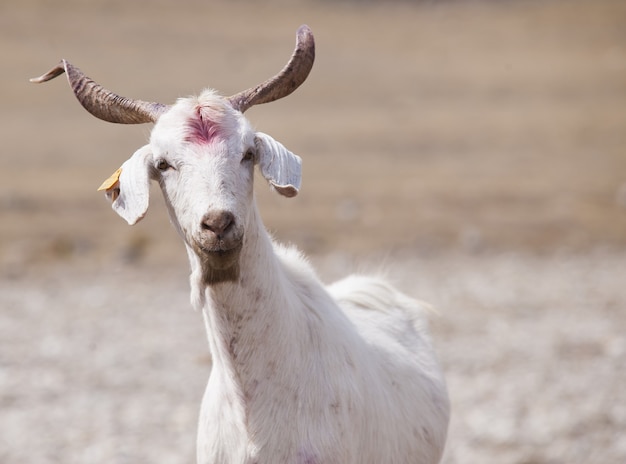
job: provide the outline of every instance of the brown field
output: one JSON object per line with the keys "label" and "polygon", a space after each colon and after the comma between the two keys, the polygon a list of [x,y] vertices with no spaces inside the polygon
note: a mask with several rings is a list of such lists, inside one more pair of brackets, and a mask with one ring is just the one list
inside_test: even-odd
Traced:
{"label": "brown field", "polygon": [[200,315],[189,310],[185,252],[169,223],[156,187],[147,219],[130,229],[94,189],[146,140],[150,127],[110,125],[92,118],[76,102],[64,78],[37,87],[27,82],[66,57],[103,85],[123,95],[168,103],[209,86],[229,95],[275,74],[291,53],[296,27],[307,22],[317,36],[317,62],[306,84],[288,99],[248,111],[252,122],[304,158],[303,189],[294,200],[280,198],[259,181],[257,193],[266,224],[280,240],[291,242],[308,252],[326,282],[354,270],[384,268],[406,292],[433,303],[441,313],[433,322],[434,338],[449,381],[453,415],[445,463],[616,464],[626,462],[626,1],[437,1],[411,2],[239,1],[5,0],[0,6],[2,161],[0,172],[0,463],[193,462],[198,406],[210,367]]}

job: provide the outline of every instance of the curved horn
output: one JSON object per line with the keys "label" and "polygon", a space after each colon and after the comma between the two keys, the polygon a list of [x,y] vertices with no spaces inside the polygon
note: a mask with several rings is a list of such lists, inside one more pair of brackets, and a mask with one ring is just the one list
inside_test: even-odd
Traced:
{"label": "curved horn", "polygon": [[125,124],[133,124],[155,122],[169,107],[159,103],[151,103],[139,100],[132,100],[118,95],[104,88],[82,73],[82,71],[63,59],[56,67],[40,77],[30,79],[31,82],[40,83],[48,81],[66,72],[70,84],[78,100],[87,111],[98,118],[109,122]]}
{"label": "curved horn", "polygon": [[286,65],[277,75],[254,87],[238,93],[228,98],[228,100],[235,109],[244,112],[253,105],[271,102],[284,97],[290,94],[294,91],[304,82],[312,68],[315,56],[315,47],[313,34],[308,26],[302,25],[297,32],[296,47],[289,61]]}

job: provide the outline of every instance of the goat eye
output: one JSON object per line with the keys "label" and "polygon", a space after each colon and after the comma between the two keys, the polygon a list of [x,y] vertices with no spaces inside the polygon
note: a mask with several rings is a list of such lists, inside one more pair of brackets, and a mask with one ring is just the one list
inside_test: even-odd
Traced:
{"label": "goat eye", "polygon": [[255,153],[254,150],[250,149],[244,153],[244,154],[242,158],[242,162],[251,161],[253,161],[255,157]]}
{"label": "goat eye", "polygon": [[159,159],[156,164],[156,168],[160,171],[165,171],[170,168],[170,167],[169,163],[165,160],[163,159]]}

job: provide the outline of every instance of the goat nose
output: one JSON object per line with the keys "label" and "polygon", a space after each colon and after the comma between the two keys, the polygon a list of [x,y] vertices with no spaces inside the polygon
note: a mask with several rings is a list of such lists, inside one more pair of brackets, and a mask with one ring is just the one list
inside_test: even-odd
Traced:
{"label": "goat nose", "polygon": [[202,230],[213,232],[218,238],[222,238],[234,224],[234,215],[227,211],[211,211],[204,216],[201,224]]}

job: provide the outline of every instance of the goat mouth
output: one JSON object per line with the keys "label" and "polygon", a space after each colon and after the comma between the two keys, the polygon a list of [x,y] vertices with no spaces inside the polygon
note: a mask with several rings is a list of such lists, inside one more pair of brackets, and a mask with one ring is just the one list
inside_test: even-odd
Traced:
{"label": "goat mouth", "polygon": [[193,250],[202,260],[203,266],[207,266],[214,270],[221,270],[228,269],[238,264],[238,259],[242,248],[243,240],[238,240],[233,243],[225,243],[222,241],[215,243],[206,244],[199,241],[193,241],[192,246]]}

